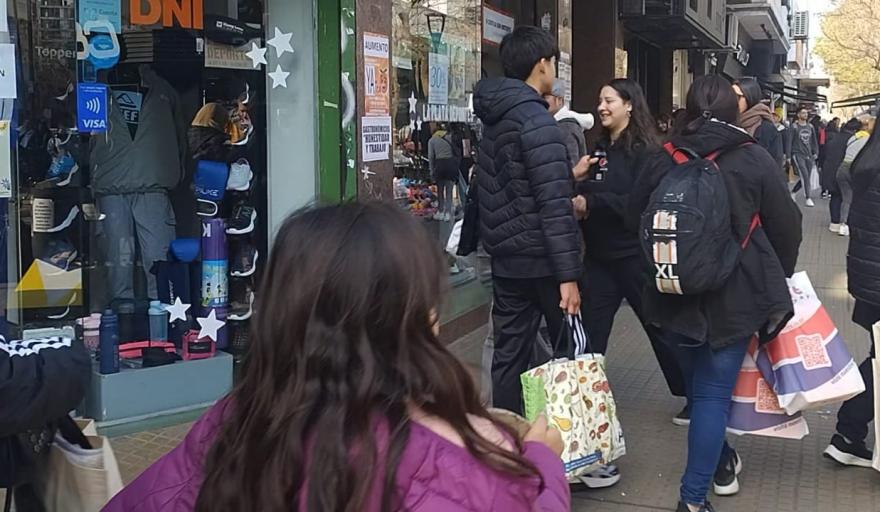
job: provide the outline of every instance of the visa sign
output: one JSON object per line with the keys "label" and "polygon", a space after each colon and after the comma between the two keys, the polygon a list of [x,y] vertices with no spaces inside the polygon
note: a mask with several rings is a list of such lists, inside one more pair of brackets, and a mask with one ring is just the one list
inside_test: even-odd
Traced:
{"label": "visa sign", "polygon": [[175,27],[174,21],[177,20],[177,25],[183,28],[198,29],[203,29],[203,0],[130,0],[131,24],[136,25],[154,25],[160,22],[166,27]]}
{"label": "visa sign", "polygon": [[105,84],[89,83],[79,83],[77,87],[77,128],[80,132],[89,133],[102,133],[107,131],[108,127],[108,90]]}

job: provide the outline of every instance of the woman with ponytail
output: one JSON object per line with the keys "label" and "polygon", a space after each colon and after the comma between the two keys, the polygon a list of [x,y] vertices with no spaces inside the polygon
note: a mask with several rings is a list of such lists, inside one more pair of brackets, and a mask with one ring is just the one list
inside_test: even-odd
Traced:
{"label": "woman with ponytail", "polygon": [[[733,389],[749,343],[756,333],[761,344],[775,337],[793,314],[793,308],[785,278],[794,272],[801,238],[801,213],[793,201],[773,159],[746,131],[738,127],[739,113],[737,97],[728,80],[716,75],[697,78],[688,93],[686,127],[670,141],[673,146],[704,158],[714,154],[727,193],[733,236],[742,241],[748,240],[733,271],[721,287],[701,295],[677,295],[660,293],[653,285],[646,288],[643,302],[645,321],[659,329],[661,338],[675,353],[684,374],[691,409],[686,468],[681,484],[678,512],[712,512],[707,496],[711,486],[716,495],[732,495],[739,491],[737,475],[742,468],[742,461],[724,439]],[[632,227],[637,226],[653,192],[668,172],[675,172],[675,164],[669,156],[665,162],[642,174],[631,197],[628,221]],[[756,215],[762,224],[752,230]]]}

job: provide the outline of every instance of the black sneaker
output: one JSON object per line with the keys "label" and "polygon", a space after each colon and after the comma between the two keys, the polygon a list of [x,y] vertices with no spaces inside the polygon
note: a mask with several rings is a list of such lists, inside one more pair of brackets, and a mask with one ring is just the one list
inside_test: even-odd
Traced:
{"label": "black sneaker", "polygon": [[742,470],[742,461],[738,454],[735,450],[731,449],[729,457],[725,463],[716,470],[713,483],[714,493],[718,496],[731,496],[737,494],[740,490],[740,486],[737,477]]}
{"label": "black sneaker", "polygon": [[236,277],[250,277],[256,272],[259,253],[255,247],[248,243],[244,243],[239,248],[238,252],[234,257],[231,264],[231,276]]}
{"label": "black sneaker", "polygon": [[254,207],[240,202],[233,210],[232,216],[229,220],[228,226],[226,230],[227,234],[238,235],[246,234],[250,233],[254,230],[257,217],[257,212]]}
{"label": "black sneaker", "polygon": [[834,460],[840,464],[850,466],[872,468],[873,453],[865,446],[864,442],[852,442],[842,435],[837,433],[832,437],[831,442],[824,452],[824,456]]}
{"label": "black sneaker", "polygon": [[244,297],[237,299],[233,299],[230,308],[228,320],[233,321],[245,321],[250,319],[253,314],[253,306],[255,298],[255,292],[248,286]]}
{"label": "black sneaker", "polygon": [[681,426],[689,426],[690,422],[690,412],[689,405],[686,405],[677,415],[673,417],[672,421],[674,425]]}
{"label": "black sneaker", "polygon": [[[697,512],[716,512],[712,505],[708,501],[699,508]],[[691,509],[683,502],[679,502],[677,507],[676,512],[691,512]]]}

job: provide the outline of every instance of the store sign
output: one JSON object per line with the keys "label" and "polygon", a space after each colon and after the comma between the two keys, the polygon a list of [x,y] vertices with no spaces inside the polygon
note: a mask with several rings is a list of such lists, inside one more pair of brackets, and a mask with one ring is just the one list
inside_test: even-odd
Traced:
{"label": "store sign", "polygon": [[504,12],[484,4],[483,7],[483,41],[492,44],[500,44],[504,36],[512,32],[515,24],[515,18]]}
{"label": "store sign", "polygon": [[389,159],[389,152],[391,144],[391,120],[390,116],[383,117],[369,116],[363,116],[361,130],[362,137],[363,161],[367,162],[380,161]]}
{"label": "store sign", "polygon": [[178,26],[182,28],[197,29],[203,29],[203,0],[130,0],[131,25],[154,25],[160,23],[166,27]]}
{"label": "store sign", "polygon": [[79,131],[86,133],[99,133],[106,132],[108,128],[108,90],[105,84],[87,83],[79,83],[77,90],[77,127]]}
{"label": "store sign", "polygon": [[17,98],[15,50],[15,45],[11,44],[0,44],[0,98]]}
{"label": "store sign", "polygon": [[83,23],[90,21],[106,20],[112,25],[115,32],[120,34],[122,25],[121,20],[121,0],[79,0],[79,22]]}
{"label": "store sign", "polygon": [[209,40],[205,41],[204,45],[205,61],[205,67],[210,68],[217,68],[247,70],[254,70],[253,62],[248,54],[252,49],[253,44],[260,46],[262,40],[258,39],[254,39],[243,45],[238,47],[219,43]]}
{"label": "store sign", "polygon": [[113,91],[113,95],[116,105],[122,116],[130,127],[136,128],[139,123],[139,118],[143,101],[143,95],[137,92],[123,91]]}
{"label": "store sign", "polygon": [[444,105],[448,104],[449,82],[449,59],[448,55],[433,53],[429,53],[429,95],[428,104]]}
{"label": "store sign", "polygon": [[429,122],[433,121],[440,122],[452,122],[469,123],[475,120],[472,108],[449,105],[423,105],[422,110],[421,119],[425,122]]}
{"label": "store sign", "polygon": [[390,74],[390,47],[389,38],[384,35],[365,33],[363,37],[364,53],[364,77],[365,115],[372,116],[388,116],[390,112],[389,86]]}

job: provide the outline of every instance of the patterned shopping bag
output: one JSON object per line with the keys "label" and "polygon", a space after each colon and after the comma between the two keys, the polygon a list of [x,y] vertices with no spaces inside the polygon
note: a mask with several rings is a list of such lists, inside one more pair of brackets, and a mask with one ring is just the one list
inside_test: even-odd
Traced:
{"label": "patterned shopping bag", "polygon": [[568,317],[566,333],[572,336],[574,351],[574,359],[556,359],[521,375],[523,391],[525,416],[531,422],[541,413],[545,413],[550,423],[558,428],[563,438],[564,449],[562,456],[567,476],[572,478],[585,474],[600,465],[609,463],[625,454],[625,442],[616,411],[615,403],[604,369],[604,355],[588,353],[588,342],[578,317]]}
{"label": "patterned shopping bag", "polygon": [[778,336],[756,353],[756,364],[763,376],[778,396],[780,405],[790,414],[846,400],[864,391],[865,387],[857,366],[849,352],[843,339],[818,297],[806,273],[801,271],[787,280],[794,307],[794,316]]}
{"label": "patterned shopping bag", "polygon": [[728,423],[728,432],[737,435],[745,434],[790,439],[801,439],[809,434],[809,427],[800,412],[790,415],[780,406],[778,397],[766,380],[755,363],[759,351],[757,339],[753,339],[747,352],[734,389]]}

